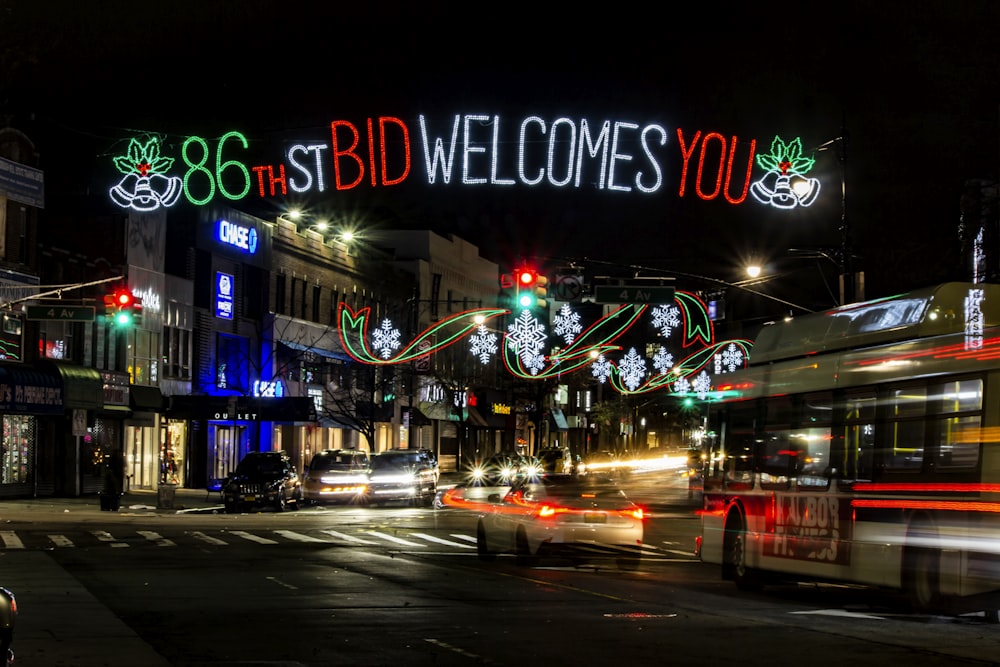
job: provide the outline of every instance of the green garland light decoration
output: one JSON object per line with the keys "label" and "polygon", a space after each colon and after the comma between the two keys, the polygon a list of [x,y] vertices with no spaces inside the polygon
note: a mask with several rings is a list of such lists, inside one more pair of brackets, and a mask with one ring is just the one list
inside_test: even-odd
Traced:
{"label": "green garland light decoration", "polygon": [[[340,303],[338,309],[338,318],[340,325],[338,332],[343,347],[349,356],[362,363],[384,365],[405,363],[441,350],[459,340],[469,332],[490,319],[510,312],[504,309],[494,308],[474,309],[455,314],[426,329],[397,354],[388,358],[382,358],[373,354],[368,343],[368,322],[371,311],[370,307],[365,307],[355,311],[345,303]],[[427,347],[421,349],[420,344],[426,340],[436,341]]]}
{"label": "green garland light decoration", "polygon": [[[511,313],[509,309],[495,308],[472,309],[453,315],[424,330],[393,357],[383,358],[374,354],[369,343],[368,323],[371,317],[371,307],[365,307],[356,311],[344,302],[338,306],[339,336],[345,352],[358,362],[376,365],[388,365],[404,363],[435,353],[458,341],[490,319]],[[524,379],[539,380],[571,373],[609,352],[623,350],[613,342],[631,328],[650,306],[644,304],[625,304],[596,322],[578,336],[566,348],[558,348],[545,357],[546,364],[540,369],[527,370],[509,334],[504,334],[502,348],[504,366],[511,374]],[[735,344],[748,359],[752,342],[744,339],[733,339],[713,343],[712,324],[704,305],[695,294],[677,291],[674,299],[683,312],[685,325],[682,346],[687,347],[699,341],[705,345],[683,359],[667,372],[654,375],[633,390],[623,385],[619,368],[613,362],[610,366],[609,385],[623,395],[644,394],[659,390],[672,391],[673,382],[698,374],[725,348]],[[427,340],[433,341],[429,346],[420,347]]]}

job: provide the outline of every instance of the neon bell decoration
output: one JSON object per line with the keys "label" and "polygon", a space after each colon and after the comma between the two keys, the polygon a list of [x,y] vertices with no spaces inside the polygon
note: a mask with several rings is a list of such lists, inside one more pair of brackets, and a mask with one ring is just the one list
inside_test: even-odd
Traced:
{"label": "neon bell decoration", "polygon": [[142,212],[152,211],[160,207],[171,207],[181,195],[181,178],[163,175],[173,166],[174,158],[160,156],[159,142],[154,137],[144,144],[134,138],[130,141],[127,155],[114,157],[114,165],[124,176],[110,191],[111,199],[120,206]]}

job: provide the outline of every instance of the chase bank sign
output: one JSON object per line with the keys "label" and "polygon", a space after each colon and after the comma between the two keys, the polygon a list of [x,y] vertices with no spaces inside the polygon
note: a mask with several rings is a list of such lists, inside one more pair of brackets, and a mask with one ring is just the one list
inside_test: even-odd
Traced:
{"label": "chase bank sign", "polygon": [[216,235],[217,240],[225,244],[233,247],[247,254],[253,255],[257,252],[258,242],[258,235],[255,228],[237,224],[222,219],[217,222]]}

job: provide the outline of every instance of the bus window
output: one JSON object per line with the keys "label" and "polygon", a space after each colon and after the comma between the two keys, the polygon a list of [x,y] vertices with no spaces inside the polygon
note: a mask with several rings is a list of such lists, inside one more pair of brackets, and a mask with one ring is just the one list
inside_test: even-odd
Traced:
{"label": "bus window", "polygon": [[973,469],[979,465],[981,414],[983,399],[983,383],[981,378],[945,382],[931,387],[930,394],[933,398],[929,411],[942,416],[938,418],[928,418],[931,422],[930,445],[935,448],[935,463],[939,470]]}
{"label": "bus window", "polygon": [[875,392],[867,392],[863,394],[848,396],[845,401],[844,423],[844,449],[840,472],[841,478],[848,480],[872,480],[872,475],[875,443],[874,436],[875,430],[874,426],[876,401]]}
{"label": "bus window", "polygon": [[775,430],[766,434],[760,454],[760,477],[761,485],[765,488],[786,488],[790,480],[801,468],[801,463],[805,453],[801,449],[802,443],[791,437],[790,430]]}
{"label": "bus window", "polygon": [[888,427],[884,441],[880,443],[879,451],[882,465],[887,471],[919,471],[923,466],[926,423],[923,418],[927,407],[927,391],[925,386],[911,386],[911,387],[892,389],[888,396]]}
{"label": "bus window", "polygon": [[725,435],[724,449],[725,463],[725,477],[728,484],[751,484],[754,465],[754,450],[755,442],[754,437],[755,413],[753,404],[734,407],[729,415],[729,427]]}
{"label": "bus window", "polygon": [[971,469],[978,466],[979,461],[981,421],[979,416],[968,416],[964,417],[953,417],[936,421],[931,424],[934,430],[930,441],[936,448],[936,461],[939,469]]}

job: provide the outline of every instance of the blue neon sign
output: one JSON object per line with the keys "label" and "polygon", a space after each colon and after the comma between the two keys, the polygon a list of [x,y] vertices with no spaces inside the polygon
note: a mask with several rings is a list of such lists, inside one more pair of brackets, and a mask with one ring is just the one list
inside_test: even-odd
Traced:
{"label": "blue neon sign", "polygon": [[248,254],[255,254],[258,246],[258,235],[255,228],[241,225],[222,219],[217,223],[217,239],[221,242],[238,249]]}
{"label": "blue neon sign", "polygon": [[233,320],[234,285],[234,280],[232,275],[221,272],[216,272],[215,309],[215,316],[222,319]]}

